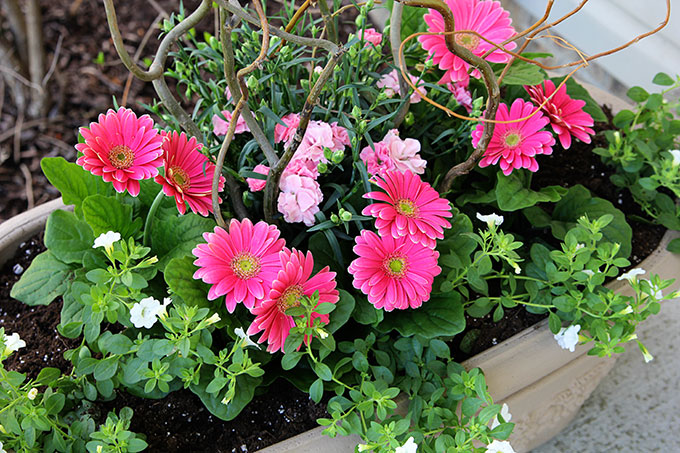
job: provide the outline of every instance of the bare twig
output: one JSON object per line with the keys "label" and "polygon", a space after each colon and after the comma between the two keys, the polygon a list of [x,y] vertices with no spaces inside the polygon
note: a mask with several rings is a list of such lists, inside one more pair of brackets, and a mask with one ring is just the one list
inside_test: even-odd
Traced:
{"label": "bare twig", "polygon": [[176,118],[180,124],[180,125],[189,135],[197,138],[200,142],[204,143],[204,139],[203,134],[200,129],[185,110],[179,104],[168,87],[165,79],[162,77],[152,81],[154,88],[162,103],[172,116]]}
{"label": "bare twig", "polygon": [[270,223],[274,223],[275,206],[278,195],[280,179],[283,172],[297,150],[303,139],[312,114],[313,109],[324,86],[332,74],[334,69],[344,52],[343,48],[339,48],[331,57],[324,68],[308,96],[300,114],[300,121],[291,144],[286,150],[277,163],[270,169],[265,186],[263,203],[265,220]]}
{"label": "bare twig", "polygon": [[41,83],[41,87],[45,87],[47,83],[50,79],[56,67],[60,53],[63,40],[63,34],[60,34],[58,39],[50,66]]}
{"label": "bare twig", "polygon": [[[22,131],[33,127],[38,126],[46,122],[57,122],[63,120],[64,118],[61,114],[53,117],[47,118],[41,118],[24,122],[20,125],[19,129]],[[16,123],[15,126],[8,130],[0,134],[0,143],[1,143],[15,135],[16,127]]]}
{"label": "bare twig", "polygon": [[47,110],[48,100],[48,92],[42,89],[42,82],[45,76],[45,53],[43,41],[42,22],[39,0],[28,0],[26,4],[26,21],[28,52],[28,62],[30,78],[32,84],[37,85],[41,89],[34,89],[31,96],[31,100],[27,109],[29,116],[35,118],[44,116]]}
{"label": "bare twig", "polygon": [[329,40],[337,44],[339,41],[337,30],[335,24],[334,19],[329,9],[328,5],[327,0],[318,0],[319,8],[322,16]]}
{"label": "bare twig", "polygon": [[32,177],[31,173],[26,164],[22,163],[20,165],[20,169],[25,179],[25,186],[28,209],[32,209],[35,205]]}
{"label": "bare twig", "polygon": [[28,60],[27,62],[28,50],[26,23],[24,19],[24,14],[21,9],[17,0],[5,0],[7,17],[14,40],[18,56],[21,63],[21,67],[23,71],[27,71],[28,67]]}
{"label": "bare twig", "polygon": [[[401,46],[401,33],[403,6],[400,2],[394,2],[391,15],[390,24],[390,43],[393,60],[398,62],[403,60],[403,49]],[[408,86],[401,70],[397,72],[400,91],[405,99],[403,103],[393,120],[394,127],[398,128],[409,111],[410,103],[410,96],[407,96],[408,90]]]}
{"label": "bare twig", "polygon": [[23,127],[24,117],[24,111],[19,111],[14,128],[13,133],[14,140],[13,141],[13,159],[15,164],[18,164],[20,161],[21,132]]}
{"label": "bare twig", "polygon": [[[148,28],[139,45],[133,57],[133,61],[135,64],[138,62],[145,47],[153,33],[158,30],[156,26],[163,17],[163,14],[159,13]],[[132,83],[133,74],[130,72],[127,77],[122,97],[121,104],[123,106],[127,105],[127,100]]]}
{"label": "bare twig", "polygon": [[177,40],[191,28],[197,25],[207,14],[211,8],[212,0],[203,0],[196,10],[168,32],[162,40],[152,63],[148,70],[143,70],[133,61],[125,48],[121,34],[119,29],[113,0],[104,0],[105,9],[111,35],[113,39],[115,48],[123,63],[135,76],[144,81],[151,81],[156,80],[162,77],[170,48]]}

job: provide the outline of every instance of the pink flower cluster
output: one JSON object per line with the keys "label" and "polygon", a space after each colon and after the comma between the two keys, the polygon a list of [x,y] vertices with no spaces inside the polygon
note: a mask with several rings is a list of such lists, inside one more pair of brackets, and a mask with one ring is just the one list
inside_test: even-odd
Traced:
{"label": "pink flower cluster", "polygon": [[[340,126],[335,122],[330,124],[319,121],[310,121],[304,136],[293,158],[282,174],[279,186],[280,192],[277,205],[279,212],[283,214],[285,221],[291,223],[302,222],[308,226],[314,225],[315,215],[319,210],[319,205],[324,198],[317,180],[319,175],[318,164],[328,162],[325,151],[343,151],[345,147],[350,145],[350,140],[346,129]],[[281,119],[285,126],[278,123],[275,127],[275,143],[283,142],[287,148],[294,139],[300,120],[299,114],[289,113]],[[264,189],[264,181],[253,178],[246,178],[252,192]],[[269,168],[261,164],[255,167],[254,171],[265,175],[269,173]]]}
{"label": "pink flower cluster", "polygon": [[395,170],[404,172],[408,171],[418,174],[424,174],[427,162],[419,156],[421,146],[418,140],[409,138],[402,140],[399,136],[398,130],[394,129],[389,131],[382,140],[373,144],[373,148],[369,146],[365,147],[360,153],[360,157],[365,164],[369,173],[375,176],[384,176],[389,171]]}
{"label": "pink flower cluster", "polygon": [[[312,254],[285,247],[285,240],[279,238],[280,232],[276,227],[261,221],[254,225],[247,218],[240,222],[232,218],[228,231],[216,226],[213,233],[204,233],[205,243],[199,244],[192,252],[197,258],[193,263],[199,268],[194,274],[194,279],[201,279],[211,286],[207,296],[210,301],[224,295],[227,309],[231,314],[241,302],[255,317],[247,332],[249,336],[261,332],[259,343],[267,341],[267,350],[271,352],[282,350],[292,327],[296,326],[295,318],[285,313],[288,308],[300,305],[302,297],[310,297],[318,291],[319,303],[337,303],[340,295],[336,288],[335,274],[327,266],[312,276],[314,264]],[[323,323],[329,323],[328,315],[313,313],[310,322],[317,318]]]}
{"label": "pink flower cluster", "polygon": [[[76,149],[84,154],[76,161],[85,169],[113,184],[116,191],[121,193],[127,190],[133,197],[140,193],[140,180],[152,178],[161,185],[164,193],[175,198],[178,210],[183,215],[186,211],[186,204],[193,212],[206,216],[212,211],[211,192],[215,167],[201,151],[202,147],[193,137],[189,138],[183,133],[159,133],[148,114],[138,118],[132,110],[121,107],[118,111],[110,110],[105,114],[100,114],[97,122],[91,122],[89,128],[80,128],[80,132],[85,141],[76,145]],[[218,191],[222,190],[225,182],[224,177],[220,177]],[[159,175],[159,169],[162,165],[165,174]]]}
{"label": "pink flower cluster", "polygon": [[[219,136],[226,135],[232,119],[232,112],[224,109],[221,113],[225,119],[221,119],[220,115],[215,114],[212,119],[213,127],[213,132]],[[234,134],[240,134],[246,132],[250,132],[250,130],[246,123],[245,119],[241,113],[237,120],[235,128]]]}
{"label": "pink flower cluster", "polygon": [[364,40],[366,42],[365,47],[370,45],[377,46],[381,44],[383,37],[382,33],[377,31],[373,28],[366,28],[362,33],[360,32],[359,38]]}
{"label": "pink flower cluster", "polygon": [[[390,72],[382,76],[380,80],[376,84],[377,88],[385,88],[385,94],[389,99],[397,95],[402,95],[400,88],[397,69],[395,69]],[[414,104],[420,102],[423,96],[426,96],[427,92],[425,88],[421,86],[422,84],[418,77],[408,74],[411,81],[417,88],[410,97],[410,103]]]}
{"label": "pink flower cluster", "polygon": [[434,250],[436,239],[443,239],[443,229],[452,227],[446,219],[452,217],[451,206],[447,200],[440,198],[436,190],[411,171],[404,172],[392,170],[377,178],[377,184],[384,191],[368,192],[364,197],[378,201],[364,208],[361,214],[375,217],[378,234],[364,229],[357,238],[354,251],[359,257],[350,264],[349,271],[353,276],[353,286],[368,296],[368,300],[377,308],[382,308],[386,310],[416,308],[429,299],[434,279],[442,270],[437,264],[439,253]]}
{"label": "pink flower cluster", "polygon": [[[537,171],[539,167],[535,157],[540,154],[549,155],[555,142],[553,135],[548,131],[542,129],[550,123],[565,150],[571,145],[572,135],[583,142],[590,143],[590,135],[594,135],[592,117],[582,110],[586,102],[573,99],[567,95],[565,85],[555,92],[555,87],[552,81],[546,80],[544,84],[525,88],[535,103],[544,104],[540,110],[533,103],[517,98],[508,110],[507,104],[500,104],[495,119],[508,122],[497,123],[488,147],[479,163],[480,168],[498,163],[504,174],[509,175],[514,169],[525,168],[533,172]],[[476,147],[482,137],[483,123],[480,122],[472,133],[472,144]],[[549,100],[549,95],[555,95]]]}

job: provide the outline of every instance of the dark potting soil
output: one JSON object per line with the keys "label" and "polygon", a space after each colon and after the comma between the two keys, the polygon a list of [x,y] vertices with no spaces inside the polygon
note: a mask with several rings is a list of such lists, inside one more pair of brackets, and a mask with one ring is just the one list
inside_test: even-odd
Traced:
{"label": "dark potting soil", "polygon": [[[119,391],[115,400],[94,404],[93,417],[103,424],[108,412],[127,406],[133,409],[134,413],[130,430],[147,435],[148,452],[164,453],[181,452],[213,452],[217,453],[240,452],[252,452],[318,426],[315,419],[327,416],[324,403],[316,404],[311,401],[308,395],[287,382],[280,379],[271,385],[269,393],[255,397],[236,419],[226,422],[210,414],[198,397],[188,390],[177,391],[160,400],[151,400],[133,396],[124,391]],[[79,346],[80,340],[63,338],[57,331],[62,303],[61,298],[46,306],[30,307],[10,297],[11,288],[36,255],[45,250],[42,233],[21,244],[13,259],[8,261],[0,271],[0,327],[4,327],[7,334],[18,333],[27,345],[11,355],[5,362],[5,367],[10,370],[26,373],[29,378],[35,378],[43,367],[55,367],[66,373],[71,372],[71,363],[63,358],[63,352]]]}

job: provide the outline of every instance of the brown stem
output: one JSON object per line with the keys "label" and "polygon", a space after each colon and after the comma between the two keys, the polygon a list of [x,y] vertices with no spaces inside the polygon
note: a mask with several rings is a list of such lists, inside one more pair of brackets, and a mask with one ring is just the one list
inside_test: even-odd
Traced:
{"label": "brown stem", "polygon": [[171,115],[177,119],[180,125],[189,135],[197,138],[202,143],[206,142],[200,129],[175,98],[166,83],[165,79],[162,77],[152,81],[153,86],[161,101],[165,108],[169,111]]}
{"label": "brown stem", "polygon": [[318,0],[319,8],[322,16],[329,40],[337,44],[339,41],[338,35],[334,20],[332,14],[331,14],[326,0]]}
{"label": "brown stem", "polygon": [[399,0],[405,5],[436,9],[444,19],[446,32],[445,39],[448,50],[481,71],[488,94],[487,105],[484,115],[484,125],[481,139],[472,154],[463,162],[451,168],[446,174],[439,187],[440,192],[448,192],[455,178],[472,170],[485,151],[493,135],[495,124],[487,120],[494,120],[500,100],[500,91],[494,73],[487,61],[474,54],[468,49],[456,43],[454,34],[455,24],[453,15],[447,4],[441,0]]}
{"label": "brown stem", "polygon": [[283,172],[297,150],[303,139],[312,114],[313,109],[325,84],[331,76],[335,67],[345,51],[340,47],[332,56],[324,68],[308,96],[300,114],[300,122],[291,143],[279,160],[270,170],[268,175],[264,192],[264,202],[263,200],[265,221],[269,223],[274,223],[274,216],[276,212],[275,206],[278,195],[280,179]]}
{"label": "brown stem", "polygon": [[19,61],[20,60],[22,69],[26,72],[28,65],[27,57],[28,53],[26,22],[24,20],[24,15],[17,0],[6,0],[7,17],[14,40]]}
{"label": "brown stem", "polygon": [[208,13],[211,10],[212,0],[203,0],[196,10],[168,32],[162,40],[152,63],[148,70],[143,70],[134,62],[125,48],[121,34],[118,25],[115,7],[112,0],[104,0],[105,9],[110,32],[117,52],[123,63],[135,76],[144,81],[152,81],[163,76],[166,61],[172,45],[183,35],[190,29],[197,25]]}
{"label": "brown stem", "polygon": [[48,92],[44,90],[42,84],[45,73],[45,54],[42,29],[42,19],[39,0],[27,0],[26,21],[29,71],[31,83],[37,87],[33,89],[30,102],[27,110],[30,117],[35,118],[46,116],[48,103]]}
{"label": "brown stem", "polygon": [[[401,45],[401,35],[402,21],[403,5],[398,2],[394,2],[390,20],[390,45],[394,62],[403,61],[403,51]],[[405,96],[408,92],[408,86],[404,76],[401,71],[397,71],[400,91],[406,98],[393,120],[393,127],[398,128],[408,113],[410,105],[410,96]]]}

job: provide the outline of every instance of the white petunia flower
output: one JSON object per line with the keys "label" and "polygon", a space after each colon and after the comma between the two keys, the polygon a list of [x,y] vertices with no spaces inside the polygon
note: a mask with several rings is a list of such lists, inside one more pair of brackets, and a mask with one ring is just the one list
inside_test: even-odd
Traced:
{"label": "white petunia flower", "polygon": [[36,397],[38,393],[38,389],[37,388],[33,388],[28,392],[27,397],[30,400],[35,400]]}
{"label": "white petunia flower", "polygon": [[3,447],[3,442],[0,441],[0,453],[7,453],[5,449]]}
{"label": "white petunia flower", "polygon": [[416,453],[417,449],[417,445],[414,441],[414,437],[409,437],[405,444],[403,446],[399,447],[396,448],[395,453]]}
{"label": "white petunia flower", "polygon": [[243,329],[239,327],[234,329],[234,333],[240,338],[245,341],[245,346],[253,346],[259,348],[257,349],[261,349],[259,345],[251,340],[249,336],[245,333]]}
{"label": "white petunia flower", "polygon": [[121,235],[117,232],[110,231],[106,233],[103,233],[95,239],[94,243],[93,248],[104,247],[106,250],[113,246],[113,244],[121,239]]}
{"label": "white petunia flower", "polygon": [[631,283],[636,280],[638,275],[641,275],[646,273],[645,269],[639,268],[634,268],[618,277],[616,279],[620,281],[626,279],[630,281]]}
{"label": "white petunia flower", "polygon": [[157,300],[152,297],[147,297],[136,303],[133,306],[130,310],[130,320],[136,328],[151,328],[157,320],[158,316],[166,305],[163,305]]}
{"label": "white petunia flower", "polygon": [[673,166],[677,166],[680,165],[680,149],[675,149],[677,150],[669,150],[669,152],[672,156],[673,162],[672,161]]}
{"label": "white petunia flower", "polygon": [[575,250],[577,251],[585,247],[586,246],[582,243],[578,243],[576,246]]}
{"label": "white petunia flower", "polygon": [[206,320],[207,324],[210,325],[214,324],[222,320],[221,319],[219,315],[220,314],[214,313],[211,317]]}
{"label": "white petunia flower", "polygon": [[498,226],[502,224],[504,220],[504,217],[496,214],[494,213],[487,215],[483,215],[477,212],[476,216],[480,221],[485,222],[491,227],[491,225],[495,225]]}
{"label": "white petunia flower", "polygon": [[[508,405],[504,403],[502,406],[500,414],[503,419],[506,423],[510,421],[512,417],[512,415],[510,414]],[[495,416],[492,420],[491,422],[490,429],[494,430],[493,429],[500,425],[500,423],[497,416]]]}
{"label": "white petunia flower", "polygon": [[558,344],[562,349],[567,349],[571,352],[575,352],[575,347],[578,342],[578,333],[581,327],[581,326],[577,324],[567,327],[569,328],[561,328],[558,334],[555,334],[554,337]]}
{"label": "white petunia flower", "polygon": [[16,352],[17,350],[26,346],[26,343],[20,338],[19,334],[15,332],[9,336],[5,335],[3,341],[5,345],[6,350],[10,352]]}
{"label": "white petunia flower", "polygon": [[595,272],[589,269],[585,269],[581,271],[590,277],[594,276]]}
{"label": "white petunia flower", "polygon": [[515,452],[511,445],[508,441],[503,441],[495,440],[491,443],[487,447],[486,453],[515,453]]}
{"label": "white petunia flower", "polygon": [[651,294],[656,300],[660,300],[663,299],[663,294],[662,290],[655,285],[649,280],[647,280],[649,283],[651,290],[652,294]]}

